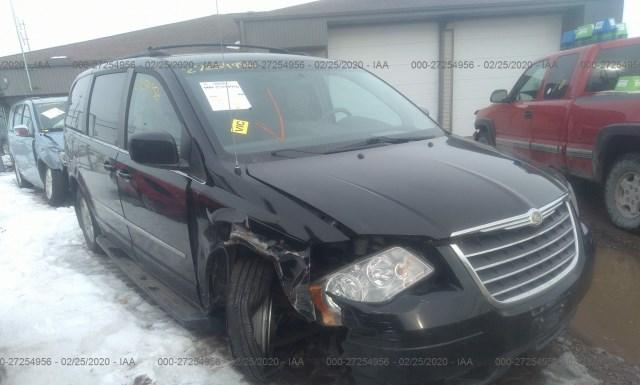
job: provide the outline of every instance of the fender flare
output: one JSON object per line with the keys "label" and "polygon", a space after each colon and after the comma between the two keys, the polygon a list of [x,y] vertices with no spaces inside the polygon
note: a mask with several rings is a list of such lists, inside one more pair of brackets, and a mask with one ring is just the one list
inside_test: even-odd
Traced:
{"label": "fender flare", "polygon": [[477,139],[478,134],[481,129],[477,127],[484,127],[487,131],[491,143],[494,147],[496,144],[496,137],[494,124],[492,120],[484,118],[476,118],[474,125],[475,130],[474,136],[474,140]]}
{"label": "fender flare", "polygon": [[601,181],[604,177],[604,169],[606,157],[608,153],[609,143],[617,137],[624,136],[630,136],[640,138],[640,123],[623,123],[606,126],[599,131],[594,148],[593,153],[592,160],[593,174],[596,180]]}

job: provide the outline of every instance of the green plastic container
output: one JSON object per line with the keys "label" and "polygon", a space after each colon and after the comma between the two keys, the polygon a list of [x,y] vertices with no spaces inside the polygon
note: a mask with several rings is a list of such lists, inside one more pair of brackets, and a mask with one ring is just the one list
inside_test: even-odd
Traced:
{"label": "green plastic container", "polygon": [[590,41],[590,40],[593,36],[594,25],[592,24],[588,24],[579,27],[575,29],[576,35],[576,40],[586,40]]}
{"label": "green plastic container", "polygon": [[618,92],[640,92],[640,76],[621,76],[618,81],[614,90]]}

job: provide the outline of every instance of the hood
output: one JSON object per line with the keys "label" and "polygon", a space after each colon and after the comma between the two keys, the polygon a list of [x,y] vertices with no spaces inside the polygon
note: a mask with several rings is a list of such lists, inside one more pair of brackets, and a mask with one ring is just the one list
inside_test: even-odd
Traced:
{"label": "hood", "polygon": [[449,136],[426,141],[413,142],[334,154],[257,163],[248,165],[248,175],[319,210],[360,235],[392,235],[425,236],[435,239],[448,238],[453,232],[525,213],[532,208],[539,208],[566,194],[565,189],[536,168],[506,156],[488,147],[460,138]]}

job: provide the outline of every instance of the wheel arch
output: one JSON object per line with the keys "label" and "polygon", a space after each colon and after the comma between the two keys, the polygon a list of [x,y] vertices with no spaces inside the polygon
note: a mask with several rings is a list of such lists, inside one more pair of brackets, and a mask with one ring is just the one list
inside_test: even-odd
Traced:
{"label": "wheel arch", "polygon": [[315,311],[311,300],[305,301],[299,299],[300,291],[308,290],[310,267],[310,248],[277,232],[231,208],[223,208],[213,211],[207,210],[207,224],[199,223],[205,227],[198,229],[198,243],[193,250],[197,250],[197,270],[201,301],[206,310],[210,312],[220,308],[220,300],[225,298],[227,285],[235,258],[239,255],[250,256],[267,260],[273,265],[275,274],[294,309],[307,319],[315,319]]}
{"label": "wheel arch", "polygon": [[594,176],[597,181],[603,182],[611,167],[618,158],[626,154],[636,152],[640,153],[640,123],[626,123],[607,126],[600,130],[594,147],[593,162],[593,172]]}
{"label": "wheel arch", "polygon": [[491,119],[481,118],[476,118],[474,125],[475,131],[474,135],[474,139],[477,139],[478,134],[483,131],[486,131],[491,145],[496,146],[496,137],[494,124]]}

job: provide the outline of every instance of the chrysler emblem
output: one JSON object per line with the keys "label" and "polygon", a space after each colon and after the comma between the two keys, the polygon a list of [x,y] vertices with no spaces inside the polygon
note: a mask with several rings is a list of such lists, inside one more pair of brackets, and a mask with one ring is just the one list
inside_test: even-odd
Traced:
{"label": "chrysler emblem", "polygon": [[533,209],[529,211],[529,220],[531,224],[536,226],[541,224],[543,220],[543,216],[541,212],[537,209]]}

